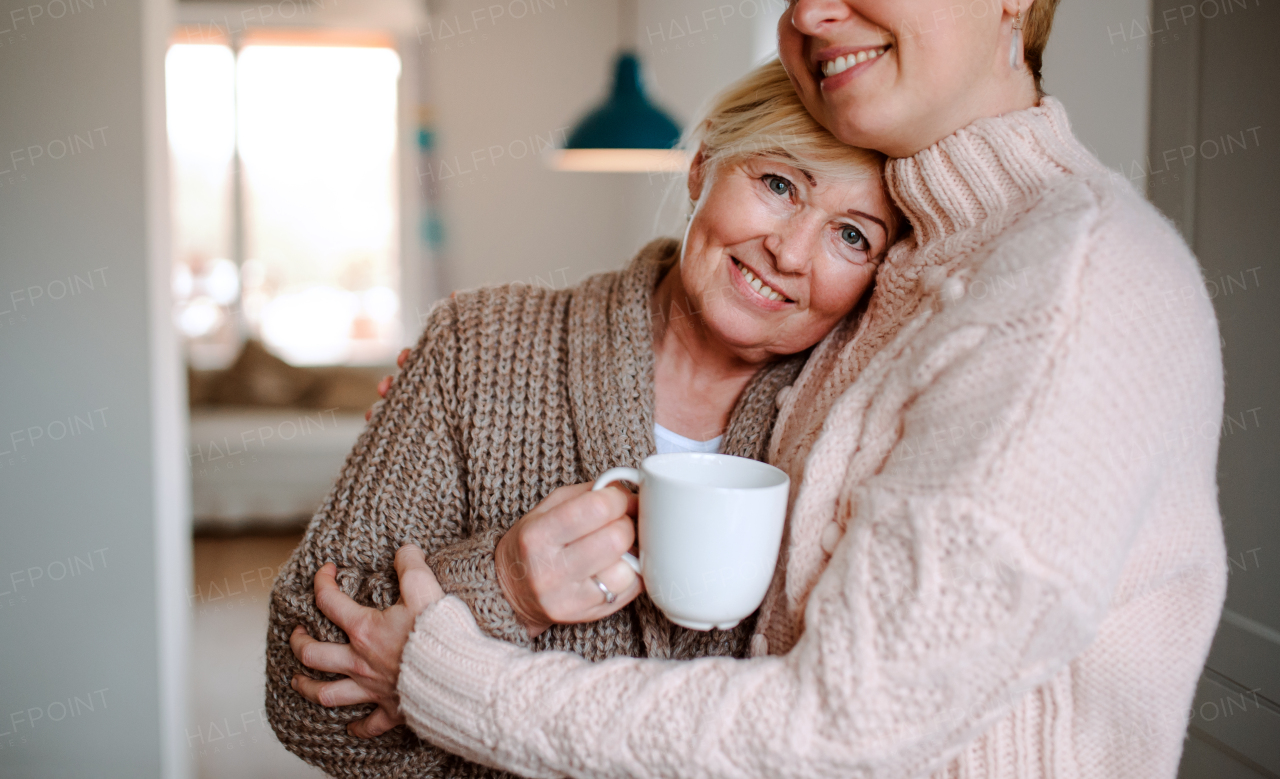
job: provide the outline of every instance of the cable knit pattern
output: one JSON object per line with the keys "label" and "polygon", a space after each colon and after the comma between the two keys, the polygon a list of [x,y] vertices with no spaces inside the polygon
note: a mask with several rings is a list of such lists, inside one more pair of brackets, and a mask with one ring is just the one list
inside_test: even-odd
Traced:
{"label": "cable knit pattern", "polygon": [[[312,579],[326,561],[338,563],[341,588],[361,603],[386,609],[399,597],[392,558],[400,544],[419,543],[445,590],[467,603],[487,635],[538,651],[563,650],[595,662],[620,655],[680,659],[710,656],[745,656],[754,618],[729,631],[695,632],[670,624],[645,595],[605,620],[587,625],[554,625],[531,643],[498,586],[492,552],[509,526],[557,487],[588,481],[611,466],[636,465],[653,451],[653,349],[649,302],[660,276],[677,258],[678,242],[662,238],[646,247],[625,271],[594,276],[577,287],[560,291],[517,285],[461,293],[433,308],[417,347],[348,458],[339,479],[273,588],[267,652],[267,713],[277,735],[290,750],[337,777],[490,777],[500,773],[444,752],[399,728],[373,741],[347,736],[346,725],[368,714],[370,706],[327,709],[306,702],[288,686],[292,675],[303,670],[289,651],[288,637],[298,623],[321,640],[346,642],[346,636],[315,608]],[[780,389],[794,380],[805,358],[801,355],[764,367],[748,385],[732,413],[722,451],[758,459],[764,456]]]}
{"label": "cable knit pattern", "polygon": [[1204,296],[1179,294],[1201,282],[1195,261],[1170,225],[1131,189],[1111,176],[1073,139],[1062,105],[1047,97],[1038,107],[978,122],[911,158],[889,162],[887,183],[915,230],[887,257],[865,309],[822,342],[782,403],[769,458],[792,475],[793,495],[777,572],[758,617],[751,659],[704,658],[687,664],[623,658],[592,665],[562,652],[537,655],[484,637],[462,601],[449,596],[421,613],[405,652],[399,689],[411,726],[423,737],[482,763],[537,777],[863,777],[1169,779],[1175,776],[1187,714],[1225,596],[1225,552],[1216,501],[1215,464],[1224,393],[1216,321]]}

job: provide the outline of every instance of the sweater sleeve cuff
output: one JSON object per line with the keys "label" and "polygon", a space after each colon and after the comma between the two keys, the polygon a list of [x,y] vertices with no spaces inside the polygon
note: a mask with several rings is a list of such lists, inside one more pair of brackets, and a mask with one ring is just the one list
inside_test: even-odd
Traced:
{"label": "sweater sleeve cuff", "polygon": [[532,645],[527,631],[517,618],[501,587],[496,571],[495,552],[497,544],[505,532],[504,528],[494,528],[436,551],[427,561],[444,591],[459,598],[466,604],[480,629],[490,636],[526,648]]}
{"label": "sweater sleeve cuff", "polygon": [[398,687],[401,698],[401,710],[411,727],[421,738],[473,761],[498,768],[495,755],[496,733],[492,718],[492,686],[526,651],[483,634],[463,601],[450,594],[420,613],[403,652]]}

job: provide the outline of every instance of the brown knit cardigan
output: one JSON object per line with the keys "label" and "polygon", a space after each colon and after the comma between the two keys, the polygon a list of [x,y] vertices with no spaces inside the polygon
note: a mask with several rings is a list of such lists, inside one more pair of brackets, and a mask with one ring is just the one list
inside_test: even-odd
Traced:
{"label": "brown knit cardigan", "polygon": [[[565,291],[516,285],[458,293],[434,307],[418,345],[348,457],[339,478],[273,588],[268,631],[266,709],[276,735],[294,754],[338,777],[491,777],[508,775],[442,751],[400,727],[372,741],[348,736],[346,726],[370,713],[372,705],[328,709],[309,703],[290,688],[290,678],[301,671],[322,678],[338,678],[304,670],[289,651],[289,635],[299,623],[319,640],[345,642],[346,636],[316,609],[312,584],[314,573],[328,560],[338,564],[340,587],[360,603],[386,609],[399,597],[392,558],[399,545],[420,544],[445,591],[463,598],[488,634],[538,650],[566,650],[594,661],[620,656],[684,659],[715,655],[745,657],[754,616],[730,631],[696,632],[671,624],[644,594],[609,618],[589,624],[554,625],[531,642],[503,596],[495,576],[493,550],[504,532],[556,487],[588,481],[611,466],[636,465],[654,451],[653,339],[649,301],[660,277],[676,261],[678,242],[662,238],[647,245],[625,271],[601,274]],[[780,389],[792,383],[804,360],[800,355],[765,367],[752,379],[735,406],[720,450],[760,460],[765,454]]]}

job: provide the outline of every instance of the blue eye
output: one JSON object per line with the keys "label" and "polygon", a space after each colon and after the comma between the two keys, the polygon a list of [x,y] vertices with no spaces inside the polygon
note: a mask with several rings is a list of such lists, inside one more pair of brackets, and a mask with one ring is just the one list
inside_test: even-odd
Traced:
{"label": "blue eye", "polygon": [[840,236],[843,241],[851,247],[864,250],[869,248],[869,244],[863,233],[855,227],[851,225],[842,225],[840,231]]}
{"label": "blue eye", "polygon": [[787,196],[793,191],[793,185],[789,180],[783,177],[772,174],[766,174],[760,178],[774,194],[781,196]]}

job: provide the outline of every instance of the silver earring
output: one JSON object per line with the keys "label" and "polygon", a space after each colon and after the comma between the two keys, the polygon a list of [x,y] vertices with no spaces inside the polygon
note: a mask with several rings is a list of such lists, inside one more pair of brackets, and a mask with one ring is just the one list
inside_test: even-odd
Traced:
{"label": "silver earring", "polygon": [[1023,63],[1022,50],[1023,50],[1021,33],[1022,27],[1022,13],[1020,10],[1014,21],[1011,42],[1011,46],[1009,54],[1009,64],[1012,69],[1016,70],[1020,68]]}

